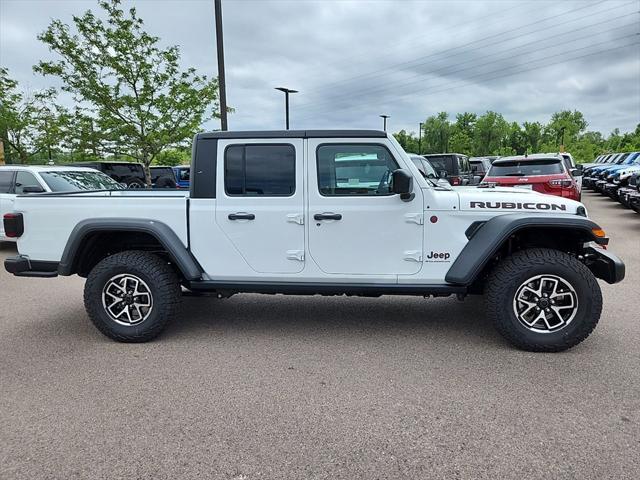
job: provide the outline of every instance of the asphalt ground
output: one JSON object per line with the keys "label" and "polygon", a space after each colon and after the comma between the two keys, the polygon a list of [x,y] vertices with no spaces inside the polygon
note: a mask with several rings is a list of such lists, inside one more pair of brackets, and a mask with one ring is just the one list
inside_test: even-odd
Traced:
{"label": "asphalt ground", "polygon": [[[601,322],[590,338],[570,351],[558,354],[536,354],[519,351],[506,344],[483,317],[481,298],[460,302],[453,298],[430,300],[410,297],[352,298],[238,295],[226,300],[186,297],[179,317],[159,340],[146,344],[118,344],[104,337],[89,323],[82,304],[82,278],[19,279],[0,271],[0,479],[134,478],[275,479],[575,478],[580,479],[640,479],[640,345],[638,299],[640,279],[640,216],[597,194],[584,194],[589,213],[612,237],[610,248],[627,262],[627,279],[617,286],[601,283],[605,300]],[[15,254],[12,246],[4,245],[0,257]]]}

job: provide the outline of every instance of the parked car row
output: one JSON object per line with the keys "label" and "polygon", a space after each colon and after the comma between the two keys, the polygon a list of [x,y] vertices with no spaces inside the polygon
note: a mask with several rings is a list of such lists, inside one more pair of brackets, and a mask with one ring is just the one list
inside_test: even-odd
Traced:
{"label": "parked car row", "polygon": [[[68,164],[69,166],[88,167],[102,172],[128,188],[146,188],[146,178],[143,165],[139,163],[129,162],[95,161],[97,162],[79,162]],[[150,166],[151,182],[152,188],[189,188],[190,168],[189,164],[175,167],[165,166]]]}
{"label": "parked car row", "polygon": [[584,187],[608,196],[613,200],[620,202],[625,207],[640,213],[640,193],[638,189],[640,182],[640,152],[623,152],[603,155],[600,156],[584,170]]}

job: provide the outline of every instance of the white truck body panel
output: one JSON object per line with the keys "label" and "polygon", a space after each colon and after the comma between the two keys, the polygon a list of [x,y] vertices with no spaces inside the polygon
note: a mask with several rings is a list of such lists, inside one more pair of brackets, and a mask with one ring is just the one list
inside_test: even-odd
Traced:
{"label": "white truck body panel", "polygon": [[[18,240],[19,254],[42,261],[59,261],[72,231],[82,220],[102,218],[145,219],[164,223],[172,229],[204,270],[203,280],[244,281],[326,282],[432,284],[443,283],[445,275],[468,241],[464,231],[475,221],[487,220],[497,215],[520,212],[575,214],[581,203],[570,200],[516,188],[437,187],[423,178],[411,160],[392,137],[384,138],[346,138],[220,139],[217,148],[216,198],[185,198],[186,192],[132,191],[54,196],[36,195],[17,197],[13,210],[24,213],[24,233]],[[414,198],[406,203],[398,195],[378,196],[322,196],[319,192],[316,165],[316,147],[330,143],[376,143],[388,148],[400,168],[410,171],[414,179]],[[237,144],[292,144],[295,148],[296,193],[287,197],[231,196],[225,192],[225,147]],[[341,221],[314,220],[314,215],[323,212],[341,213]],[[229,220],[229,214],[253,213],[255,220]]]}

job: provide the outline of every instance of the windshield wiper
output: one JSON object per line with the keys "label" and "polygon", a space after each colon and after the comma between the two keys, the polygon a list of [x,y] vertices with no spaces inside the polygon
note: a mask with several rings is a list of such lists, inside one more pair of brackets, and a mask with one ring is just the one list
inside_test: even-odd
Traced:
{"label": "windshield wiper", "polygon": [[525,174],[523,173],[519,173],[520,172],[516,173],[510,173],[503,175],[506,176],[525,176]]}

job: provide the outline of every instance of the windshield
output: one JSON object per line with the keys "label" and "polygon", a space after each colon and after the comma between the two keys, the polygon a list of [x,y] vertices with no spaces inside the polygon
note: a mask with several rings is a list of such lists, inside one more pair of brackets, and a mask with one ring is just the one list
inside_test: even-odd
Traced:
{"label": "windshield", "polygon": [[619,164],[623,163],[630,154],[631,153],[626,153],[624,154],[623,154],[617,159],[615,163],[618,164]]}
{"label": "windshield", "polygon": [[492,177],[509,176],[526,176],[564,174],[564,169],[560,160],[556,158],[553,159],[532,159],[508,161],[502,161],[493,164],[489,171],[488,176]]}
{"label": "windshield", "polygon": [[410,156],[410,158],[415,165],[421,173],[425,178],[434,178],[434,179],[438,177],[435,170],[432,166],[427,160],[420,156]]}
{"label": "windshield", "polygon": [[124,187],[106,175],[100,172],[82,171],[50,171],[46,172],[41,172],[41,176],[46,183],[53,192],[63,192],[85,190],[122,190]]}

